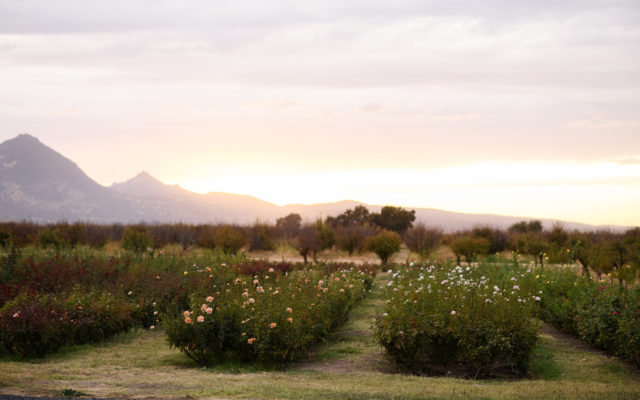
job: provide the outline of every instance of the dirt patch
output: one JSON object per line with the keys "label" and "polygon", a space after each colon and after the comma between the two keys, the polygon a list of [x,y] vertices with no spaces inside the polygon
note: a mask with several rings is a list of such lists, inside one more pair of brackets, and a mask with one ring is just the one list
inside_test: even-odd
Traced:
{"label": "dirt patch", "polygon": [[584,341],[571,335],[561,331],[549,324],[545,323],[540,330],[541,333],[552,337],[563,345],[569,347],[575,348],[583,351],[604,356],[608,356],[607,353],[601,350],[591,347]]}
{"label": "dirt patch", "polygon": [[295,369],[300,369],[339,374],[347,373],[368,372],[395,373],[396,371],[393,365],[385,356],[384,352],[380,352],[371,354],[344,359],[339,359],[322,362],[305,363],[297,365]]}

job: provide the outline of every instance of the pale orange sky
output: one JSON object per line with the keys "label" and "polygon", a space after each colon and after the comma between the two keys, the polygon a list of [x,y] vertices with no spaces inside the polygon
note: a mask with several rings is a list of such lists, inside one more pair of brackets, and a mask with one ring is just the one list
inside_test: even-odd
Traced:
{"label": "pale orange sky", "polygon": [[278,204],[352,199],[372,203],[563,219],[599,224],[640,225],[640,125],[640,2],[630,1],[412,1],[377,2],[327,1],[318,6],[294,1],[173,2],[70,0],[27,0],[0,4],[0,142],[28,132],[77,163],[90,177],[105,185],[126,180],[144,169],[165,183],[177,183],[190,190],[247,193]]}

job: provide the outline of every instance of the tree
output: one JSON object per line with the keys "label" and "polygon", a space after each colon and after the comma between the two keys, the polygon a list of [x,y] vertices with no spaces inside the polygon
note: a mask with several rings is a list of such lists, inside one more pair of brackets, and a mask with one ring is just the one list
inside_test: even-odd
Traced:
{"label": "tree", "polygon": [[122,245],[125,249],[138,252],[144,252],[148,249],[153,247],[153,242],[151,234],[149,230],[145,226],[141,225],[132,225],[134,226],[129,226],[125,229],[123,234]]}
{"label": "tree", "polygon": [[379,213],[371,213],[371,222],[383,229],[389,230],[401,234],[411,227],[413,222],[415,219],[415,210],[408,211],[400,207],[388,206],[384,206]]}
{"label": "tree", "polygon": [[185,251],[191,246],[195,243],[196,239],[194,238],[196,237],[194,229],[190,226],[180,223],[173,227],[173,233],[175,237],[175,241],[182,246],[183,251]]}
{"label": "tree", "polygon": [[569,240],[569,235],[561,223],[555,223],[550,232],[546,236],[549,243],[549,250],[551,262],[564,264],[569,262],[571,253],[566,251],[566,247]]}
{"label": "tree", "polygon": [[442,229],[438,228],[427,228],[424,223],[419,223],[407,230],[404,236],[404,240],[408,248],[412,251],[419,254],[422,259],[426,259],[433,250],[440,245],[443,235]]}
{"label": "tree", "polygon": [[341,214],[335,217],[327,217],[326,222],[329,225],[333,227],[342,226],[340,227],[357,226],[362,226],[370,222],[371,215],[369,211],[366,207],[362,205],[358,205],[353,209],[348,209]]}
{"label": "tree", "polygon": [[534,262],[537,266],[538,262],[539,262],[541,269],[544,265],[544,261],[546,254],[549,249],[549,244],[543,239],[541,235],[527,235],[526,244],[526,252],[530,255],[534,257]]}
{"label": "tree", "polygon": [[585,277],[590,278],[590,274],[589,269],[593,263],[592,251],[591,250],[592,244],[590,240],[586,235],[582,234],[576,232],[572,234],[571,238],[569,240],[571,244],[571,257],[576,260],[581,264],[582,268],[582,275]]}
{"label": "tree", "polygon": [[271,251],[275,249],[275,245],[273,241],[273,232],[274,230],[272,226],[266,223],[262,223],[257,220],[250,231],[250,239],[249,250],[252,251],[260,250]]}
{"label": "tree", "polygon": [[456,256],[459,265],[462,257],[464,257],[467,264],[469,264],[477,260],[479,255],[485,255],[489,252],[490,244],[486,238],[470,236],[466,236],[462,236],[454,239],[451,246],[452,250]]}
{"label": "tree", "polygon": [[304,224],[299,230],[297,238],[297,248],[299,253],[303,258],[306,265],[308,262],[308,257],[310,253],[317,253],[319,246],[319,237],[318,230],[314,224]]}
{"label": "tree", "polygon": [[295,213],[291,213],[284,217],[277,219],[276,224],[276,228],[281,236],[281,237],[286,238],[293,238],[297,236],[301,228],[302,218],[299,214]]}
{"label": "tree", "polygon": [[225,254],[236,255],[241,248],[247,243],[247,239],[244,233],[238,228],[227,225],[216,227],[214,235],[214,242],[217,247],[222,249]]}
{"label": "tree", "polygon": [[300,254],[303,257],[305,265],[308,261],[308,257],[310,253],[315,261],[318,252],[333,246],[335,242],[335,236],[331,228],[322,222],[321,220],[317,220],[315,224],[308,223],[303,225],[300,229],[297,239],[297,248]]}
{"label": "tree", "polygon": [[537,220],[532,220],[530,221],[521,221],[513,224],[507,229],[511,233],[542,233],[542,225],[541,221]]}
{"label": "tree", "polygon": [[489,226],[475,226],[471,232],[472,236],[477,237],[482,237],[486,239],[490,243],[490,247],[488,251],[489,254],[493,254],[503,252],[507,247],[507,238],[505,234],[502,230],[492,228]]}
{"label": "tree", "polygon": [[[323,223],[319,218],[316,222],[316,228],[318,231],[318,250],[315,252],[324,250],[329,249],[334,246],[335,242],[335,234],[333,230],[328,225]],[[314,259],[315,261],[316,255],[314,251]]]}
{"label": "tree", "polygon": [[395,232],[387,230],[383,230],[375,236],[370,237],[366,239],[365,246],[366,249],[375,253],[380,259],[383,266],[387,264],[391,256],[400,250],[401,242],[401,238],[399,234]]}
{"label": "tree", "polygon": [[351,257],[355,251],[362,251],[364,248],[365,241],[368,237],[372,236],[374,231],[371,227],[355,225],[349,225],[351,226],[341,227],[339,226],[335,228],[336,243],[339,248],[349,253]]}
{"label": "tree", "polygon": [[39,234],[38,241],[40,246],[44,248],[53,247],[57,250],[68,246],[68,242],[64,236],[60,229],[57,228],[52,230],[51,229],[47,229],[43,231]]}

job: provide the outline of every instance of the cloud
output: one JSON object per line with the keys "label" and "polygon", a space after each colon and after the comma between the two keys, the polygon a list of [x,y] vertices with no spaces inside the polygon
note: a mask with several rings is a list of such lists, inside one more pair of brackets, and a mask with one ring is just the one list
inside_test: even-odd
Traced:
{"label": "cloud", "polygon": [[373,103],[368,103],[361,106],[360,109],[362,112],[369,113],[373,113],[381,111],[385,109],[386,107],[384,104],[375,102],[371,102]]}
{"label": "cloud", "polygon": [[427,112],[420,114],[427,119],[436,121],[457,122],[465,120],[477,120],[485,116],[481,113],[449,113],[451,114],[443,113],[435,113],[432,111],[427,111]]}
{"label": "cloud", "polygon": [[605,119],[588,119],[586,120],[580,120],[572,121],[566,124],[565,123],[565,127],[573,129],[588,129],[592,130],[609,129],[631,128],[640,127],[640,121],[634,120]]}
{"label": "cloud", "polygon": [[636,157],[617,159],[614,161],[619,165],[640,165],[640,156],[636,156]]}

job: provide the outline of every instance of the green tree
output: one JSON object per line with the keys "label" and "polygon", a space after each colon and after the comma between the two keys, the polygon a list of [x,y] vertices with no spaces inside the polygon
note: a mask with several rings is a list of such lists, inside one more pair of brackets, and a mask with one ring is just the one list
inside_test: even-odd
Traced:
{"label": "green tree", "polygon": [[534,262],[537,266],[538,262],[539,262],[540,267],[543,267],[545,258],[547,255],[547,251],[549,251],[549,245],[544,239],[541,235],[527,235],[526,248],[526,252],[530,255],[534,257]]}
{"label": "green tree", "polygon": [[368,224],[370,221],[371,215],[369,211],[366,207],[362,205],[358,205],[352,209],[348,209],[341,214],[335,217],[327,217],[326,222],[329,225],[333,227],[342,226],[340,227],[357,226],[362,226]]}
{"label": "green tree", "polygon": [[532,220],[530,221],[520,221],[511,225],[507,230],[511,233],[542,233],[542,222],[538,220]]}
{"label": "green tree", "polygon": [[480,255],[486,255],[490,248],[490,242],[485,238],[466,235],[454,239],[451,245],[451,249],[456,256],[458,265],[461,263],[461,257],[464,257],[465,261],[469,264],[477,260]]}
{"label": "green tree", "polygon": [[41,232],[38,237],[38,242],[41,247],[45,248],[52,247],[57,250],[69,246],[68,242],[61,231],[57,228],[52,230],[51,229],[47,229]]}
{"label": "green tree", "polygon": [[153,247],[153,240],[150,232],[145,226],[141,225],[133,225],[125,228],[123,235],[122,243],[122,247],[128,250],[142,253],[148,249]]}
{"label": "green tree", "polygon": [[507,247],[508,242],[506,234],[501,230],[493,228],[489,226],[476,226],[471,230],[471,235],[475,237],[482,237],[486,239],[490,242],[489,254],[495,254],[504,251]]}
{"label": "green tree", "polygon": [[365,246],[366,249],[375,253],[380,259],[383,266],[387,264],[392,255],[399,251],[402,242],[399,234],[393,231],[383,230],[375,236],[370,237],[366,239]]}
{"label": "green tree", "polygon": [[275,249],[275,245],[273,240],[274,234],[274,228],[269,224],[256,221],[252,227],[250,231],[250,237],[249,250],[252,251],[262,250],[265,251],[271,251]]}
{"label": "green tree", "polygon": [[[331,227],[321,221],[319,218],[316,222],[316,228],[318,231],[318,238],[319,242],[317,251],[321,251],[323,250],[332,248],[336,242],[335,238],[335,234]],[[314,253],[314,259],[317,257]]]}
{"label": "green tree", "polygon": [[223,250],[224,254],[236,255],[241,248],[247,244],[247,238],[243,231],[239,228],[227,225],[223,225],[215,228],[214,239],[215,246]]}
{"label": "green tree", "polygon": [[393,231],[399,234],[403,233],[412,226],[412,224],[415,219],[415,210],[406,210],[401,207],[388,206],[384,206],[379,213],[375,213],[371,214],[371,222],[383,229]]}

